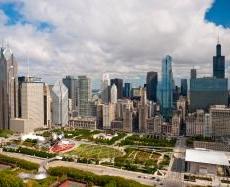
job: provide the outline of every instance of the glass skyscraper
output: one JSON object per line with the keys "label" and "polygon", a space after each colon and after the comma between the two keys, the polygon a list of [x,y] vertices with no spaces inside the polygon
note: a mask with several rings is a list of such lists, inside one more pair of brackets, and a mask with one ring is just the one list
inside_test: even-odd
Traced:
{"label": "glass skyscraper", "polygon": [[222,56],[221,53],[221,45],[218,43],[216,46],[216,56],[213,56],[213,77],[218,78],[223,78],[221,79],[225,78],[225,56]]}
{"label": "glass skyscraper", "polygon": [[157,89],[158,77],[157,72],[147,72],[146,82],[147,92],[147,98],[148,100],[156,102],[157,98]]}
{"label": "glass skyscraper", "polygon": [[172,63],[172,57],[168,55],[162,60],[162,74],[160,87],[159,100],[161,109],[161,113],[166,120],[168,120],[170,119],[172,115],[173,101],[173,82]]}
{"label": "glass skyscraper", "polygon": [[18,109],[17,105],[18,101],[17,100],[18,97],[17,92],[18,94],[17,88],[18,84],[17,79],[17,63],[11,50],[8,46],[5,48],[1,48],[0,51],[0,129],[9,129],[10,127],[10,119],[18,117],[17,115],[18,113],[17,109]]}
{"label": "glass skyscraper", "polygon": [[131,83],[124,83],[124,93],[123,94],[125,98],[130,98],[131,96]]}
{"label": "glass skyscraper", "polygon": [[181,79],[181,95],[183,96],[187,96],[188,89],[187,80],[188,79]]}

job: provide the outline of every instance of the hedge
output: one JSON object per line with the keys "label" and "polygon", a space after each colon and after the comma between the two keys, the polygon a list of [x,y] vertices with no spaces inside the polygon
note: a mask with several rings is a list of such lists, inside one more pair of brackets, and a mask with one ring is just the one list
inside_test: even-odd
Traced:
{"label": "hedge", "polygon": [[83,182],[86,182],[91,185],[104,186],[104,187],[108,186],[125,187],[147,187],[147,185],[144,185],[132,180],[125,179],[120,177],[111,176],[103,175],[100,176],[92,173],[73,168],[61,167],[54,167],[48,169],[48,173],[52,176],[57,176],[59,177],[66,176],[71,179]]}
{"label": "hedge", "polygon": [[41,151],[33,149],[23,147],[19,147],[19,148],[15,150],[16,149],[6,148],[2,149],[7,152],[13,152],[25,154],[39,157],[44,158],[52,158],[56,156],[56,154],[52,153],[44,152],[46,151]]}
{"label": "hedge", "polygon": [[13,173],[9,171],[0,171],[0,186],[3,187],[21,187],[25,186],[23,185],[23,181],[18,177],[13,175]]}
{"label": "hedge", "polygon": [[11,157],[0,154],[0,162],[6,164],[12,164],[18,167],[28,170],[37,170],[39,166],[38,164],[34,163],[21,159]]}

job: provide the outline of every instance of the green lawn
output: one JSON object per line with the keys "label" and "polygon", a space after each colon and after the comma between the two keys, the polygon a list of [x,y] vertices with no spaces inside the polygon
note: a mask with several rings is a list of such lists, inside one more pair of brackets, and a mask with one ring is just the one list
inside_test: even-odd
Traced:
{"label": "green lawn", "polygon": [[13,132],[7,129],[0,129],[0,137],[2,137],[6,138],[13,134]]}
{"label": "green lawn", "polygon": [[77,155],[83,158],[92,159],[97,159],[110,158],[122,156],[122,152],[116,149],[101,145],[100,145],[82,144],[74,150],[69,153],[69,154],[73,155]]}
{"label": "green lawn", "polygon": [[165,138],[158,138],[150,135],[146,135],[142,136],[136,134],[128,137],[124,140],[122,140],[120,144],[121,146],[128,145],[148,146],[161,147],[174,147],[176,142],[176,140],[174,139],[169,140]]}
{"label": "green lawn", "polygon": [[121,162],[128,162],[132,164],[139,164],[145,166],[143,165],[148,165],[148,166],[152,165],[156,165],[157,162],[160,156],[160,154],[149,151],[138,150],[136,149],[129,148],[124,151],[126,151],[126,155],[121,157],[116,158],[116,161]]}

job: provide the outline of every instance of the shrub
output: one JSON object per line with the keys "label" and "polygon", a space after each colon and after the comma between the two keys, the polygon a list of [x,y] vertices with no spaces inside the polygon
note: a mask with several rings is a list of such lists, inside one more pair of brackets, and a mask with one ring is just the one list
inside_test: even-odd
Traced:
{"label": "shrub", "polygon": [[23,181],[18,177],[14,176],[12,172],[8,171],[0,171],[0,186],[3,187],[23,187]]}
{"label": "shrub", "polygon": [[41,151],[33,149],[31,149],[23,147],[19,147],[18,149],[5,148],[2,150],[9,152],[13,152],[25,154],[39,157],[44,158],[52,158],[56,156],[56,154],[52,153],[44,152],[46,151]]}
{"label": "shrub", "polygon": [[93,174],[93,173],[80,170],[72,168],[60,167],[57,167],[53,168],[49,168],[48,173],[52,176],[56,176],[61,177],[64,175],[65,175],[69,178],[80,181],[89,183],[100,186],[105,186],[110,187],[108,186],[127,187],[147,187],[147,185],[144,185],[132,180],[128,180],[120,177],[110,176],[103,175],[101,176]]}
{"label": "shrub", "polygon": [[18,167],[29,170],[37,170],[39,166],[37,166],[39,165],[34,163],[21,159],[19,159],[7,156],[0,154],[0,162],[7,164],[12,164]]}

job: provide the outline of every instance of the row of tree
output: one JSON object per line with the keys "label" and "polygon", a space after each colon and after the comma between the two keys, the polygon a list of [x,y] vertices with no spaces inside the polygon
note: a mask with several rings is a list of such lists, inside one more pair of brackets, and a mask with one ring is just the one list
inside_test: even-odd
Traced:
{"label": "row of tree", "polygon": [[49,168],[48,173],[52,176],[57,176],[59,177],[66,176],[71,179],[76,180],[80,182],[87,182],[89,186],[94,185],[108,187],[147,187],[147,185],[144,185],[132,180],[128,180],[120,177],[110,176],[105,175],[101,176],[93,174],[93,173],[80,170],[73,168],[59,167],[55,167],[53,168]]}

